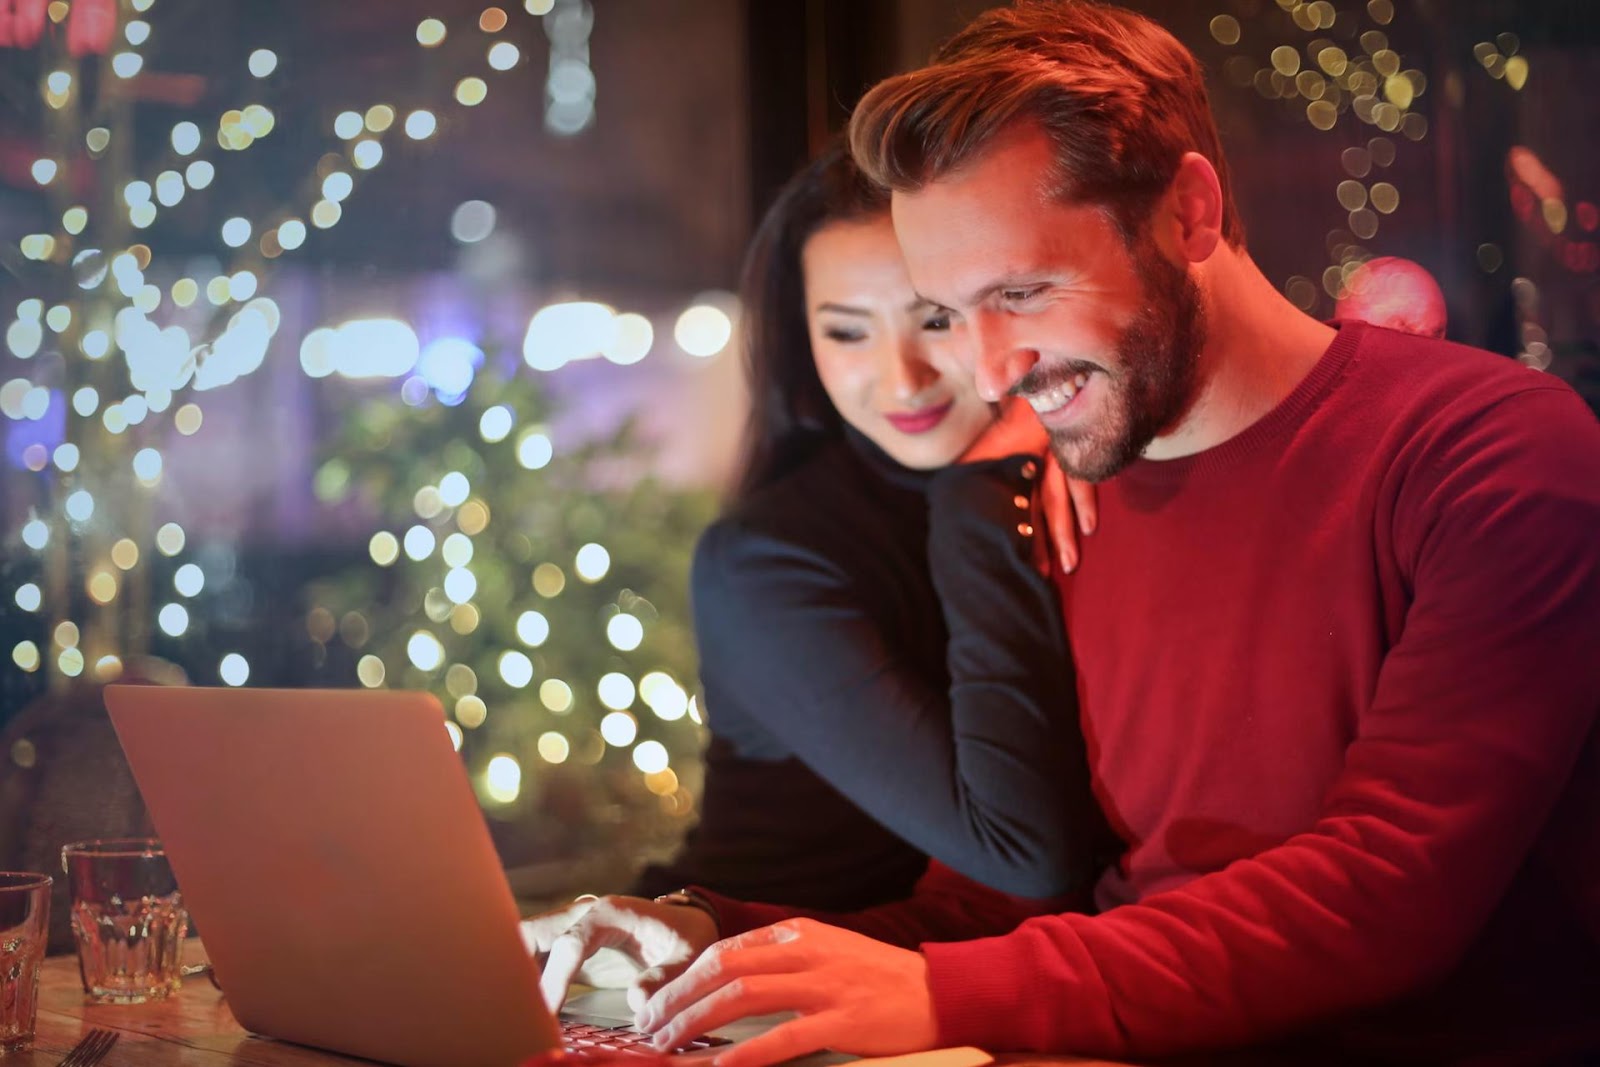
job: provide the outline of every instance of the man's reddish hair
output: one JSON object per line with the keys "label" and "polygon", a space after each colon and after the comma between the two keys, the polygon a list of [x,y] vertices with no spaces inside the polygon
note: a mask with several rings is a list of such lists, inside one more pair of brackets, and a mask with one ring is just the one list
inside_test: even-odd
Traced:
{"label": "man's reddish hair", "polygon": [[1227,166],[1197,59],[1187,48],[1152,20],[1115,6],[1082,0],[1021,0],[1012,7],[986,11],[942,47],[928,67],[887,79],[869,91],[855,110],[848,135],[857,166],[873,181],[895,191],[913,191],[970,163],[1002,132],[1021,122],[1038,124],[1055,146],[1054,196],[1106,206],[1126,238],[1132,240],[1171,181],[1183,154],[1192,150],[1206,157],[1216,170],[1224,198],[1223,235],[1231,246],[1242,246],[1245,232],[1232,198]]}

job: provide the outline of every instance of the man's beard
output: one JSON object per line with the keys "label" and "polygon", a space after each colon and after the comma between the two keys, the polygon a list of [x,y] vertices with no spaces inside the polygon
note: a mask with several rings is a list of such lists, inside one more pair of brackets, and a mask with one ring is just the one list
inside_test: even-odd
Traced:
{"label": "man's beard", "polygon": [[1197,286],[1186,271],[1164,258],[1147,234],[1140,237],[1133,251],[1136,271],[1145,285],[1144,306],[1123,331],[1116,345],[1116,361],[1114,367],[1076,361],[1042,370],[1036,381],[1023,380],[1028,392],[1098,369],[1094,384],[1104,391],[1102,416],[1082,427],[1050,432],[1052,449],[1063,470],[1069,475],[1092,483],[1106,480],[1140,457],[1155,437],[1173,428],[1193,403],[1198,387],[1198,358],[1205,339],[1204,311]]}

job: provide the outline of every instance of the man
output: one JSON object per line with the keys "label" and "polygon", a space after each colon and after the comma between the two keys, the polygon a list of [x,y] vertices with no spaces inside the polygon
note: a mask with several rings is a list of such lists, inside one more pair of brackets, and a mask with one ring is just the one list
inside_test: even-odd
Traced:
{"label": "man", "polygon": [[822,923],[779,909],[689,893],[659,904],[615,898],[545,916],[527,929],[556,997],[595,947],[617,946],[638,963],[639,1020],[669,1044],[742,1015],[794,1009],[800,1017],[721,1057],[724,1067],[751,1067],[822,1047],[881,1054],[949,1044],[1136,1057],[1251,1045],[1317,1032],[1317,1048],[1337,1061],[1390,1055],[1485,1062],[1515,1052],[1541,1060],[1600,1045],[1600,740],[1600,426],[1565,385],[1487,353],[1353,323],[1334,330],[1297,312],[1250,261],[1195,58],[1145,18],[1098,4],[1058,1],[987,13],[944,48],[932,66],[872,89],[852,120],[852,146],[865,172],[892,189],[895,225],[915,285],[970,334],[981,391],[1027,398],[1067,472],[1100,481],[1101,533],[1060,585],[1098,797],[1128,849],[1098,887],[1097,914],[1047,914],[933,869],[910,900]]}

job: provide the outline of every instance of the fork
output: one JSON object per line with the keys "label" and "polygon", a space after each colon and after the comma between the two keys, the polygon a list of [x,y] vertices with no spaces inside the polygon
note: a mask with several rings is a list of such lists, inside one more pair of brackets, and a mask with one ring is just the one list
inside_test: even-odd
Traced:
{"label": "fork", "polygon": [[108,1029],[95,1028],[82,1038],[59,1063],[57,1067],[93,1067],[101,1062],[120,1038],[120,1032]]}

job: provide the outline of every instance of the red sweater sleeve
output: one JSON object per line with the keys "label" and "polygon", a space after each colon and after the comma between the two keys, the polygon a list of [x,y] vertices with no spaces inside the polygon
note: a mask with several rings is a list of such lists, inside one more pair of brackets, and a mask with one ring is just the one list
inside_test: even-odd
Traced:
{"label": "red sweater sleeve", "polygon": [[1515,416],[1473,419],[1453,442],[1424,442],[1407,469],[1393,515],[1394,547],[1415,591],[1402,633],[1386,657],[1372,698],[1316,824],[1280,845],[1175,889],[1096,916],[1058,915],[1032,919],[1008,936],[924,947],[944,1044],[1057,1051],[1109,1056],[1141,1056],[1260,1040],[1330,1016],[1415,992],[1453,967],[1478,934],[1549,817],[1595,724],[1600,697],[1600,430],[1573,393],[1549,386],[1505,397]]}
{"label": "red sweater sleeve", "polygon": [[851,913],[836,913],[759,903],[742,902],[702,888],[696,890],[717,907],[720,936],[730,936],[787,919],[806,917],[866,935],[889,944],[911,949],[932,938],[983,938],[1011,931],[1027,918],[1058,913],[1073,908],[1074,902],[1065,898],[1038,900],[1008,895],[988,888],[932,860],[926,872],[918,882],[910,898]]}

